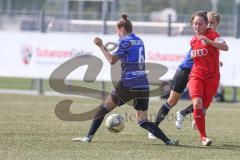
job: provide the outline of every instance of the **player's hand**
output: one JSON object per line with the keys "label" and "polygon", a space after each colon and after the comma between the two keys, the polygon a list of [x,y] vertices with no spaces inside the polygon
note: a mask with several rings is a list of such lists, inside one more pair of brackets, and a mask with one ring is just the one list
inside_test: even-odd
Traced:
{"label": "player's hand", "polygon": [[94,39],[94,43],[98,46],[100,47],[103,46],[103,43],[101,38],[97,37]]}
{"label": "player's hand", "polygon": [[198,39],[202,41],[203,45],[204,45],[209,42],[207,41],[210,40],[206,37],[202,35],[198,35],[198,37],[197,35]]}

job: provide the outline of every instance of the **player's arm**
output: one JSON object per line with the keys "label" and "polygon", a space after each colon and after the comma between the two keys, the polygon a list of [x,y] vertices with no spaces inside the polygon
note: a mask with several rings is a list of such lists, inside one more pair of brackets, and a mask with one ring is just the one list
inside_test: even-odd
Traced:
{"label": "player's arm", "polygon": [[214,40],[216,41],[213,41],[202,35],[198,36],[199,41],[200,40],[202,40],[206,43],[210,43],[209,44],[219,49],[224,51],[228,51],[229,48],[225,41],[221,38],[219,37]]}
{"label": "player's arm", "polygon": [[115,64],[118,60],[118,57],[117,56],[110,53],[109,53],[103,44],[102,39],[98,37],[97,36],[94,40],[94,42],[100,49],[102,53],[103,53],[107,60],[111,65]]}

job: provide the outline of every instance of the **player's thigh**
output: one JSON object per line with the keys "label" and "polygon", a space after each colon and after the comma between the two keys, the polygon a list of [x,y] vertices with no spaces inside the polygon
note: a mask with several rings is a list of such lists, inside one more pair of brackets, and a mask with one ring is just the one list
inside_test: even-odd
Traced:
{"label": "player's thigh", "polygon": [[206,108],[208,108],[210,105],[214,96],[216,95],[219,84],[219,80],[214,80],[213,79],[205,81],[205,89],[203,101],[203,106]]}
{"label": "player's thigh", "polygon": [[199,97],[203,98],[204,96],[204,84],[203,80],[199,79],[201,78],[195,77],[190,77],[188,84],[189,89],[189,93],[192,100],[193,99]]}
{"label": "player's thigh", "polygon": [[149,98],[147,97],[138,97],[134,99],[133,102],[133,107],[138,111],[144,111],[148,110],[149,100]]}
{"label": "player's thigh", "polygon": [[192,98],[191,101],[193,105],[194,109],[202,109],[203,107],[203,98],[199,97],[194,97],[196,98]]}
{"label": "player's thigh", "polygon": [[176,92],[181,94],[181,92],[182,94],[187,85],[189,79],[189,75],[191,70],[189,69],[184,69],[178,68],[173,78],[172,86],[172,90],[174,90]]}
{"label": "player's thigh", "polygon": [[104,104],[103,104],[105,108],[109,110],[110,111],[111,111],[119,105],[112,100],[112,96],[110,95],[104,100]]}
{"label": "player's thigh", "polygon": [[122,86],[120,82],[113,91],[112,90],[111,97],[112,101],[119,106],[120,106],[131,100],[135,98],[135,94],[134,93],[129,90],[131,89]]}

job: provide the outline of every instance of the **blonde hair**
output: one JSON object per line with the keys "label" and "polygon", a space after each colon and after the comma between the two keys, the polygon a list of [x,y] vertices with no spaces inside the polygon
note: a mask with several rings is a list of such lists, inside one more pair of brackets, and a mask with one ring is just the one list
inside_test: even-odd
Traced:
{"label": "blonde hair", "polygon": [[219,25],[220,23],[221,18],[219,13],[217,12],[211,12],[213,11],[207,13],[207,17],[209,17],[214,18],[217,22]]}

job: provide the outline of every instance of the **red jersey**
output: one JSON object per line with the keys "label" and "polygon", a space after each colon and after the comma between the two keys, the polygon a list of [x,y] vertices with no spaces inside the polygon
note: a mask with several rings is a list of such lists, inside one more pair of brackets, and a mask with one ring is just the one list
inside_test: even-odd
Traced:
{"label": "red jersey", "polygon": [[[194,62],[194,63],[190,76],[198,77],[202,79],[217,78],[218,80],[220,76],[219,69],[219,49],[207,43],[207,45],[203,40],[199,40],[196,35],[192,38],[190,44],[192,48],[191,57],[193,58]],[[210,29],[207,29],[206,33],[203,35],[205,36],[209,39],[213,41],[216,41],[217,38],[221,36],[216,32]]]}

